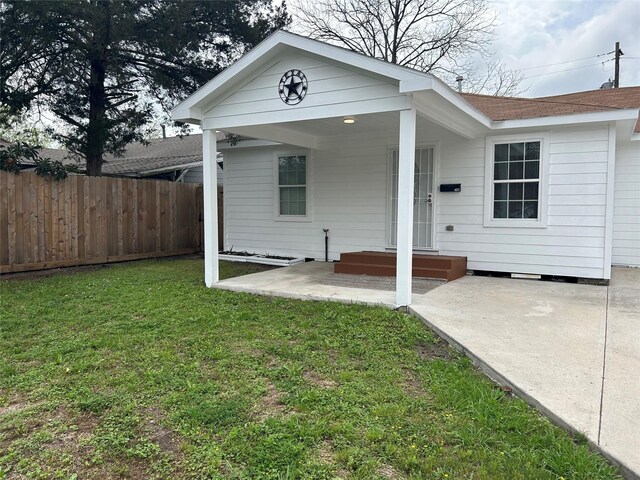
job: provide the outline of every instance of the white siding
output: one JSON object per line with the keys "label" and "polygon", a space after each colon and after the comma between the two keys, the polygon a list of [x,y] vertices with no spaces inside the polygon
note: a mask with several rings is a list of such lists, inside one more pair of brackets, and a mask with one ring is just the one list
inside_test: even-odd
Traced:
{"label": "white siding", "polygon": [[616,147],[616,164],[613,239],[613,247],[612,264],[640,267],[640,141],[633,142],[627,141],[618,143]]}
{"label": "white siding", "polygon": [[203,184],[203,169],[202,165],[197,167],[192,167],[184,174],[183,179],[183,183],[198,183]]}
{"label": "white siding", "polygon": [[[434,128],[429,132],[437,132],[436,138],[428,138],[428,133],[419,131],[417,143],[427,144],[437,140],[439,147],[436,187],[436,247],[441,254],[467,256],[470,269],[603,278],[608,134],[607,127],[580,130],[558,129],[550,132],[548,224],[546,228],[521,228],[485,227],[483,214],[484,192],[485,138],[468,141]],[[274,220],[274,152],[285,149],[267,148],[229,150],[225,152],[225,248],[280,254],[298,255],[320,259],[324,257],[323,228],[330,228],[330,259],[338,259],[340,252],[360,250],[383,250],[387,247],[388,167],[388,150],[398,144],[397,134],[378,134],[362,137],[325,139],[319,150],[313,151],[310,167],[310,199],[311,218],[309,222],[284,222]],[[438,193],[439,183],[462,183],[461,193]],[[446,231],[446,225],[454,225],[454,232]]]}
{"label": "white siding", "polygon": [[[183,181],[185,183],[203,183],[203,166],[190,167],[185,175],[184,174]],[[223,170],[218,164],[217,169],[217,180],[218,186],[223,186]]]}
{"label": "white siding", "polygon": [[[230,117],[241,123],[245,120],[251,123],[252,119],[259,118],[264,114],[281,113],[283,122],[295,111],[316,109],[320,107],[335,107],[341,104],[369,104],[404,98],[398,91],[398,83],[331,64],[315,58],[300,55],[289,58],[284,58],[267,68],[247,83],[241,86],[206,113],[204,117],[223,123]],[[308,81],[308,91],[303,101],[296,105],[285,105],[279,96],[278,87],[282,75],[292,69],[302,70]]]}
{"label": "white siding", "polygon": [[286,152],[286,148],[267,148],[225,151],[225,201],[225,248],[264,253],[295,255],[320,259],[324,259],[324,227],[329,229],[330,260],[338,260],[341,252],[360,250],[384,250],[386,243],[387,173],[387,145],[397,143],[397,137],[386,138],[378,136],[365,142],[336,139],[311,153],[308,171],[310,187],[308,208],[310,212],[310,222],[274,221],[274,152]]}
{"label": "white siding", "polygon": [[[485,139],[464,143],[443,143],[440,167],[439,183],[462,183],[462,192],[455,194],[439,194],[437,206],[437,244],[441,254],[468,256],[469,269],[599,278],[604,276],[604,254],[608,128],[603,127],[595,129],[556,129],[551,131],[548,186],[548,216],[546,228],[483,227]],[[446,225],[453,225],[454,232],[446,231]]]}

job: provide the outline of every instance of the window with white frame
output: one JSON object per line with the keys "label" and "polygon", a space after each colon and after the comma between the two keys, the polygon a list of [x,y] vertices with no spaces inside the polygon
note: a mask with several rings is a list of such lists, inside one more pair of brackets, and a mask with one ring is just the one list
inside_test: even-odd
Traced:
{"label": "window with white frame", "polygon": [[307,215],[307,159],[306,155],[278,155],[277,160],[278,190],[279,199],[278,208],[278,212],[280,216],[303,217]]}
{"label": "window with white frame", "polygon": [[493,193],[492,218],[497,220],[504,219],[540,220],[541,164],[541,140],[532,140],[530,141],[497,143],[493,144]]}

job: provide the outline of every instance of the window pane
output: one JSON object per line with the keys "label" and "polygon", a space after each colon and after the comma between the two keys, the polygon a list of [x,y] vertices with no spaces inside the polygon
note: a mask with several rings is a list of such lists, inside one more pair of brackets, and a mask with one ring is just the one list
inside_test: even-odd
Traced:
{"label": "window pane", "polygon": [[514,143],[509,145],[509,161],[518,161],[524,159],[524,143]]}
{"label": "window pane", "polygon": [[507,165],[509,165],[509,179],[523,179],[524,162],[518,161],[516,162],[511,162]]}
{"label": "window pane", "polygon": [[499,184],[495,184],[495,200],[506,200],[507,198],[508,184],[505,184],[501,183]]}
{"label": "window pane", "polygon": [[539,161],[529,161],[525,162],[525,177],[523,178],[530,179],[538,179],[539,177]]}
{"label": "window pane", "polygon": [[495,201],[494,204],[494,218],[507,218],[507,202],[505,201]]}
{"label": "window pane", "polygon": [[524,199],[527,200],[537,200],[538,198],[538,183],[536,182],[532,182],[530,183],[525,183],[524,190]]}
{"label": "window pane", "polygon": [[509,184],[509,200],[522,200],[523,198],[523,184],[517,183],[513,183],[515,184]]}
{"label": "window pane", "polygon": [[525,150],[526,160],[539,160],[540,158],[540,142],[527,142]]}
{"label": "window pane", "polygon": [[524,212],[523,218],[530,219],[534,219],[538,218],[538,202],[536,201],[525,201],[524,204]]}
{"label": "window pane", "polygon": [[524,202],[518,201],[510,201],[508,207],[508,218],[522,218],[522,203]]}
{"label": "window pane", "polygon": [[306,187],[280,187],[280,215],[306,215]]}
{"label": "window pane", "polygon": [[508,163],[497,163],[495,164],[494,175],[494,180],[506,180],[508,177],[507,173],[508,171]]}
{"label": "window pane", "polygon": [[283,156],[278,158],[278,176],[280,185],[304,185],[306,182],[306,156]]}
{"label": "window pane", "polygon": [[509,145],[507,144],[496,144],[495,147],[494,162],[504,162],[508,161],[508,149]]}

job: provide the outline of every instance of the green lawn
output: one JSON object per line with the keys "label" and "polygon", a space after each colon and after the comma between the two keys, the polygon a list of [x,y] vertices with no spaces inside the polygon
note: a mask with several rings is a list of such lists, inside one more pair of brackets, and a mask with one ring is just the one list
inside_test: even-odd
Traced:
{"label": "green lawn", "polygon": [[[248,478],[299,479],[313,478],[464,479],[617,479],[616,470],[586,446],[489,382],[469,361],[446,348],[415,318],[381,308],[269,298],[207,289],[202,284],[202,260],[193,259],[140,262],[45,278],[1,281],[0,300],[0,478]],[[245,274],[247,265],[221,264],[222,277]]]}

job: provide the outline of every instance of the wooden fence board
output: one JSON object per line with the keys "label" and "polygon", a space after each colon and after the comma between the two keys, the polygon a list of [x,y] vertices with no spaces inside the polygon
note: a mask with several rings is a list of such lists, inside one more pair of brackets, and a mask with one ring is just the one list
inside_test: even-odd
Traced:
{"label": "wooden fence board", "polygon": [[73,176],[58,182],[25,172],[16,174],[0,171],[0,273],[23,271],[167,256],[200,251],[203,209],[202,187],[198,185],[175,183],[165,181],[99,177]]}
{"label": "wooden fence board", "polygon": [[9,253],[8,249],[9,239],[9,232],[8,225],[9,221],[8,214],[8,200],[6,192],[8,187],[7,186],[8,180],[6,176],[0,176],[0,264],[8,264],[9,260]]}

